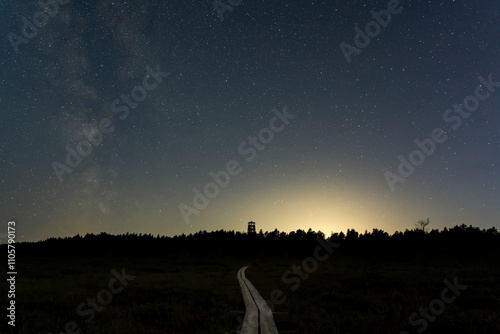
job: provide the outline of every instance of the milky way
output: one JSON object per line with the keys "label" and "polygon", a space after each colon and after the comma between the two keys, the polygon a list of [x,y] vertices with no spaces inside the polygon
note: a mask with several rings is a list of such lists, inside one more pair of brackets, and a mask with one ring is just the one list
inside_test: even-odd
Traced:
{"label": "milky way", "polygon": [[430,217],[430,228],[469,224],[487,228],[499,225],[500,107],[499,3],[487,1],[351,1],[246,2],[242,1],[110,1],[47,0],[2,3],[1,39],[0,208],[3,230],[7,231],[7,220],[15,220],[20,240],[33,241],[53,237],[105,232],[116,234],[130,232],[171,235],[216,229],[245,230],[247,221],[255,221],[258,229],[287,231],[312,228],[328,234],[332,231],[383,229],[390,232],[412,228],[418,220]]}

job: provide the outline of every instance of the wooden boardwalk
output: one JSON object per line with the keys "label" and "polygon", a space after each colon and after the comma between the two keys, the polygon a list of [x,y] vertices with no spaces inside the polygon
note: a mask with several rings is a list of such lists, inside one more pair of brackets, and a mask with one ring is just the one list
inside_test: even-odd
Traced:
{"label": "wooden boardwalk", "polygon": [[278,334],[276,326],[274,322],[272,311],[259,293],[251,283],[245,276],[245,272],[247,265],[238,271],[237,276],[240,285],[246,309],[246,311],[242,327],[241,334]]}

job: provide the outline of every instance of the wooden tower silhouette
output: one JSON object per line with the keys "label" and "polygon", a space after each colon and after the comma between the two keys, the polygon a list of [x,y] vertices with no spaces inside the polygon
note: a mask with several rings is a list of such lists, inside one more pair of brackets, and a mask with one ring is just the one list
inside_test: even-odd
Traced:
{"label": "wooden tower silhouette", "polygon": [[256,234],[255,226],[255,222],[251,221],[249,222],[248,223],[248,232],[249,236],[251,234]]}

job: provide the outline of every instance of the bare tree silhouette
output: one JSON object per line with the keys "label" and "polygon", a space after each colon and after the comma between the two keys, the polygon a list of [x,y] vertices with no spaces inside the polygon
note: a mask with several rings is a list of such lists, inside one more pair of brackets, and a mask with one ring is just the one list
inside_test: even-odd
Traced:
{"label": "bare tree silhouette", "polygon": [[430,224],[430,220],[428,217],[426,221],[423,220],[419,220],[415,225],[416,226],[418,231],[422,231],[424,233],[428,232],[427,231],[426,227]]}

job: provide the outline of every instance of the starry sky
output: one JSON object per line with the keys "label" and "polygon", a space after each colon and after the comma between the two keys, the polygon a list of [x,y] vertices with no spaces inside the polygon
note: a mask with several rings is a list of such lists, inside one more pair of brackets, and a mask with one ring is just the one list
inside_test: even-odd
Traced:
{"label": "starry sky", "polygon": [[451,227],[458,224],[500,228],[500,48],[500,3],[493,1],[239,1],[198,1],[50,0],[44,1],[6,1],[1,3],[0,80],[0,207],[2,227],[7,232],[6,221],[15,220],[18,241],[32,241],[90,233],[145,233],[168,235],[223,229],[244,231],[251,219],[258,229],[287,231],[312,228],[328,234],[354,228],[361,232],[379,227],[390,233],[412,228],[418,220],[430,217],[430,228]]}

